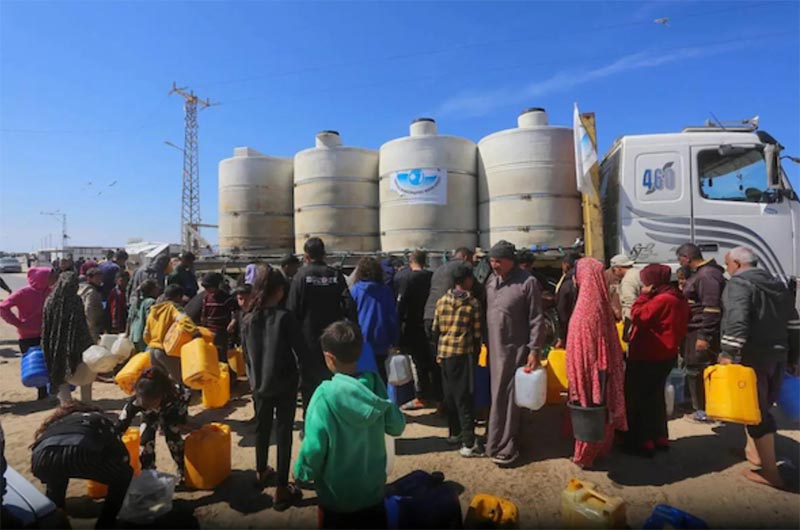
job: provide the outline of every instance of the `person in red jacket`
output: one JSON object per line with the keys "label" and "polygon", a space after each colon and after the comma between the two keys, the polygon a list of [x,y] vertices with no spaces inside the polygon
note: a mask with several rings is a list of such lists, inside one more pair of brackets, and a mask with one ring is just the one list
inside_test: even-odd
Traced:
{"label": "person in red jacket", "polygon": [[[59,276],[49,267],[35,267],[28,270],[27,275],[29,285],[18,290],[6,298],[0,305],[0,317],[18,330],[19,340],[18,344],[21,354],[25,354],[29,348],[40,345],[42,333],[42,315],[44,305],[51,288]],[[43,399],[47,397],[46,387],[39,387],[38,392],[38,399]],[[11,310],[16,307],[16,314]]]}
{"label": "person in red jacket", "polygon": [[631,311],[632,330],[625,380],[625,396],[629,431],[626,435],[626,450],[651,458],[656,450],[665,450],[669,448],[664,386],[667,378],[675,364],[680,346],[687,333],[691,310],[688,302],[677,288],[670,283],[671,270],[667,265],[650,264],[641,271],[640,277],[644,286]]}

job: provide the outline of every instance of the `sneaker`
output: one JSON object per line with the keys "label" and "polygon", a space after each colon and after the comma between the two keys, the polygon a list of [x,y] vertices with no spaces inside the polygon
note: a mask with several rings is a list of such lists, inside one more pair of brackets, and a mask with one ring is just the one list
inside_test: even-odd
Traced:
{"label": "sneaker", "polygon": [[461,457],[468,458],[481,457],[486,456],[483,449],[476,441],[472,447],[468,447],[464,446],[459,450],[459,454]]}

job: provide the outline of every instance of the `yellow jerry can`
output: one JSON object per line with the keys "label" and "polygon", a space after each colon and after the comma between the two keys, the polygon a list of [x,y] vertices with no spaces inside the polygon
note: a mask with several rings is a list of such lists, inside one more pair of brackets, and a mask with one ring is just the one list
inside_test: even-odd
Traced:
{"label": "yellow jerry can", "polygon": [[713,365],[704,370],[704,382],[706,402],[706,413],[710,417],[718,420],[749,425],[755,425],[761,423],[761,413],[758,402],[757,388],[755,371],[751,368],[737,364]]}
{"label": "yellow jerry can", "polygon": [[230,372],[227,364],[223,363],[219,363],[220,377],[205,384],[202,389],[202,404],[206,409],[223,407],[230,401]]}
{"label": "yellow jerry can", "polygon": [[231,445],[230,426],[220,423],[209,423],[189,434],[185,441],[185,480],[188,487],[195,489],[209,490],[213,489],[227,478],[231,471]]}
{"label": "yellow jerry can", "polygon": [[149,352],[143,352],[132,356],[121,370],[115,375],[115,381],[118,385],[127,395],[133,395],[136,383],[143,371],[151,366]]}
{"label": "yellow jerry can", "polygon": [[228,350],[227,357],[230,368],[232,370],[236,373],[237,378],[245,377],[246,371],[244,355],[241,347],[239,347]]}
{"label": "yellow jerry can", "polygon": [[217,351],[214,345],[205,340],[201,337],[192,340],[182,348],[181,357],[181,370],[184,384],[190,388],[195,389],[201,389],[206,386],[211,384],[213,380],[219,379],[220,375]]}
{"label": "yellow jerry can", "polygon": [[547,375],[547,404],[554,404],[563,403],[566,399],[560,394],[567,391],[568,385],[566,362],[566,351],[562,349],[551,349],[544,364]]}
{"label": "yellow jerry can", "polygon": [[476,529],[483,529],[487,528],[500,529],[508,529],[517,527],[519,516],[518,508],[512,501],[493,495],[480,493],[473,497],[468,509],[464,524],[465,528]]}
{"label": "yellow jerry can", "polygon": [[626,508],[625,501],[620,497],[606,496],[598,492],[594,483],[571,479],[562,494],[561,502],[562,512],[562,520],[565,527],[584,529],[588,528],[607,529],[615,529],[626,528]]}
{"label": "yellow jerry can", "polygon": [[[131,427],[126,430],[121,439],[125,446],[129,454],[130,460],[130,466],[132,467],[134,475],[138,475],[141,471],[141,465],[139,457],[140,435],[139,429]],[[95,481],[89,480],[87,484],[88,495],[93,499],[100,499],[106,497],[108,490],[107,485]]]}

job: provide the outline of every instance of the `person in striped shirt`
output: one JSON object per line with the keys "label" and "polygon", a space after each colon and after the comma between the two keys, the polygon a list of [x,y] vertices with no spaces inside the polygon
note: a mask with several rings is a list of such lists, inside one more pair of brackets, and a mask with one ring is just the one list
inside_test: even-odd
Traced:
{"label": "person in striped shirt", "polygon": [[465,262],[453,266],[452,273],[455,286],[437,301],[435,310],[432,331],[438,343],[437,362],[441,366],[444,398],[447,412],[449,431],[448,443],[455,445],[461,443],[460,455],[465,458],[483,456],[484,450],[477,441],[474,432],[473,409],[473,388],[474,368],[481,346],[481,304],[470,292],[474,279],[472,267]]}

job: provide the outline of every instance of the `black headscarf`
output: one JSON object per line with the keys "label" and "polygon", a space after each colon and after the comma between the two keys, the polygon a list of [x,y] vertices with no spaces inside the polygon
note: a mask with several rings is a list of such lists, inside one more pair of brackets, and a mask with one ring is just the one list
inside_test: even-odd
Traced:
{"label": "black headscarf", "polygon": [[81,361],[83,352],[94,344],[90,334],[81,298],[77,294],[79,284],[78,277],[74,272],[69,271],[61,274],[52,292],[47,299],[44,307],[41,345],[49,373],[51,386],[55,388],[63,383],[74,372]]}

